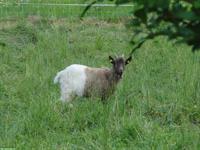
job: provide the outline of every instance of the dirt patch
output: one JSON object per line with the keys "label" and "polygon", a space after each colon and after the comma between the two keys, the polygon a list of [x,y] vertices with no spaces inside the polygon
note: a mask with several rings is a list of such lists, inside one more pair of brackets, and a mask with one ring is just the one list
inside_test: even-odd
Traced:
{"label": "dirt patch", "polygon": [[124,27],[124,23],[122,22],[114,23],[116,22],[111,22],[103,20],[100,20],[92,18],[86,18],[82,20],[81,23],[85,25],[96,26],[101,27],[99,26],[108,27],[118,27],[123,28]]}
{"label": "dirt patch", "polygon": [[32,24],[36,24],[40,22],[42,18],[43,17],[37,16],[28,16],[27,19],[28,22]]}
{"label": "dirt patch", "polygon": [[1,21],[0,22],[0,30],[11,28],[18,26],[17,25],[17,20],[15,19],[9,19]]}
{"label": "dirt patch", "polygon": [[[80,26],[80,24],[83,25],[93,26],[109,28],[125,28],[124,23],[125,25],[125,21],[111,22],[113,21],[106,20],[102,20],[94,18],[84,18],[83,20],[77,19],[59,18],[45,18],[40,16],[32,15],[25,18],[25,22],[26,22],[29,24],[34,26],[37,25],[45,24],[55,26],[63,26],[67,25]],[[12,28],[17,26],[19,18],[15,17],[17,18],[8,19],[0,21],[0,30],[5,29],[7,29]]]}

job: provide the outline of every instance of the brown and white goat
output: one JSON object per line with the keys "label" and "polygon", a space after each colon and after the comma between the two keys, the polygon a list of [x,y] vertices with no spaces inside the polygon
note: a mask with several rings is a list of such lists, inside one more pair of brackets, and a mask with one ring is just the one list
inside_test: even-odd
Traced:
{"label": "brown and white goat", "polygon": [[108,96],[114,92],[115,88],[122,77],[125,67],[132,59],[132,56],[127,59],[123,58],[125,57],[120,57],[114,58],[110,56],[109,55],[109,59],[112,64],[112,68],[94,68],[83,65],[75,64],[73,64],[67,67],[63,70],[57,73],[56,77],[54,79],[54,83],[58,83],[60,84],[61,92],[61,100],[67,102],[71,101],[74,96],[78,96],[82,97],[83,96],[88,97],[93,96],[97,96],[103,99],[107,98]]}

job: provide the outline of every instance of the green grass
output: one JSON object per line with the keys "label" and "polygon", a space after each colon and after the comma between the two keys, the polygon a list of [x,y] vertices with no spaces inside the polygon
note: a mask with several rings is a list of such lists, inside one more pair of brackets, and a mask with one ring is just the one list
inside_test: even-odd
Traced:
{"label": "green grass", "polygon": [[109,66],[108,56],[114,54],[119,54],[123,53],[127,55],[131,49],[129,42],[132,32],[125,28],[121,22],[109,21],[105,21],[92,18],[88,18],[82,21],[75,19],[49,19],[33,16],[21,20],[4,20],[0,22],[0,139],[0,147],[3,148],[11,147],[19,149],[133,149],[189,149],[194,150],[200,148],[200,52],[198,51],[193,54],[190,47],[184,44],[174,44],[174,42],[170,42],[164,37],[159,37],[154,40],[146,42],[140,50],[136,51],[133,61],[127,67],[123,79],[120,83],[114,95],[109,98],[107,104],[103,104],[98,98],[76,98],[73,102],[72,108],[66,104],[62,104],[59,99],[59,86],[53,84],[53,79],[57,72],[69,65],[73,63],[78,63],[96,67]]}

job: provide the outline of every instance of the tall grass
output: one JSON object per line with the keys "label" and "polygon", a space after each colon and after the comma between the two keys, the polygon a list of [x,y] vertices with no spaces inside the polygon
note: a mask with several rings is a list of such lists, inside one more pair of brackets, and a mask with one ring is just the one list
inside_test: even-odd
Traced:
{"label": "tall grass", "polygon": [[107,104],[102,104],[99,98],[76,98],[73,102],[72,108],[66,104],[62,104],[59,100],[59,87],[53,84],[53,79],[58,71],[73,63],[78,63],[96,67],[109,66],[108,56],[112,54],[119,54],[123,53],[128,54],[131,48],[129,44],[131,33],[122,23],[95,19],[86,19],[82,21],[76,19],[72,20],[64,19],[49,19],[33,16],[20,20],[8,21],[9,26],[4,25],[5,21],[1,21],[0,40],[0,134],[0,147],[5,148],[11,147],[21,149],[27,149],[31,148],[40,149],[146,149],[199,149],[200,145],[200,68],[200,55],[199,51],[192,53],[191,48],[183,44],[175,44],[169,41],[164,37],[159,37],[144,44],[140,50],[136,51],[133,61],[127,67],[123,79],[120,83],[114,95],[109,98]]}

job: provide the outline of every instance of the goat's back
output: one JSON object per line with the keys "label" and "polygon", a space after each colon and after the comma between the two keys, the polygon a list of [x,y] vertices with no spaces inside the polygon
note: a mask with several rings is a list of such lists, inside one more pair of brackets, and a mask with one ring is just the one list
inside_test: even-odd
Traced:
{"label": "goat's back", "polygon": [[91,96],[93,95],[103,97],[110,94],[109,93],[113,90],[114,85],[111,80],[112,73],[110,69],[108,68],[94,68],[82,65],[76,64],[74,64],[67,67],[63,70],[57,73],[57,75],[54,80],[55,81],[60,83],[61,91],[61,93],[71,93],[80,96]]}

